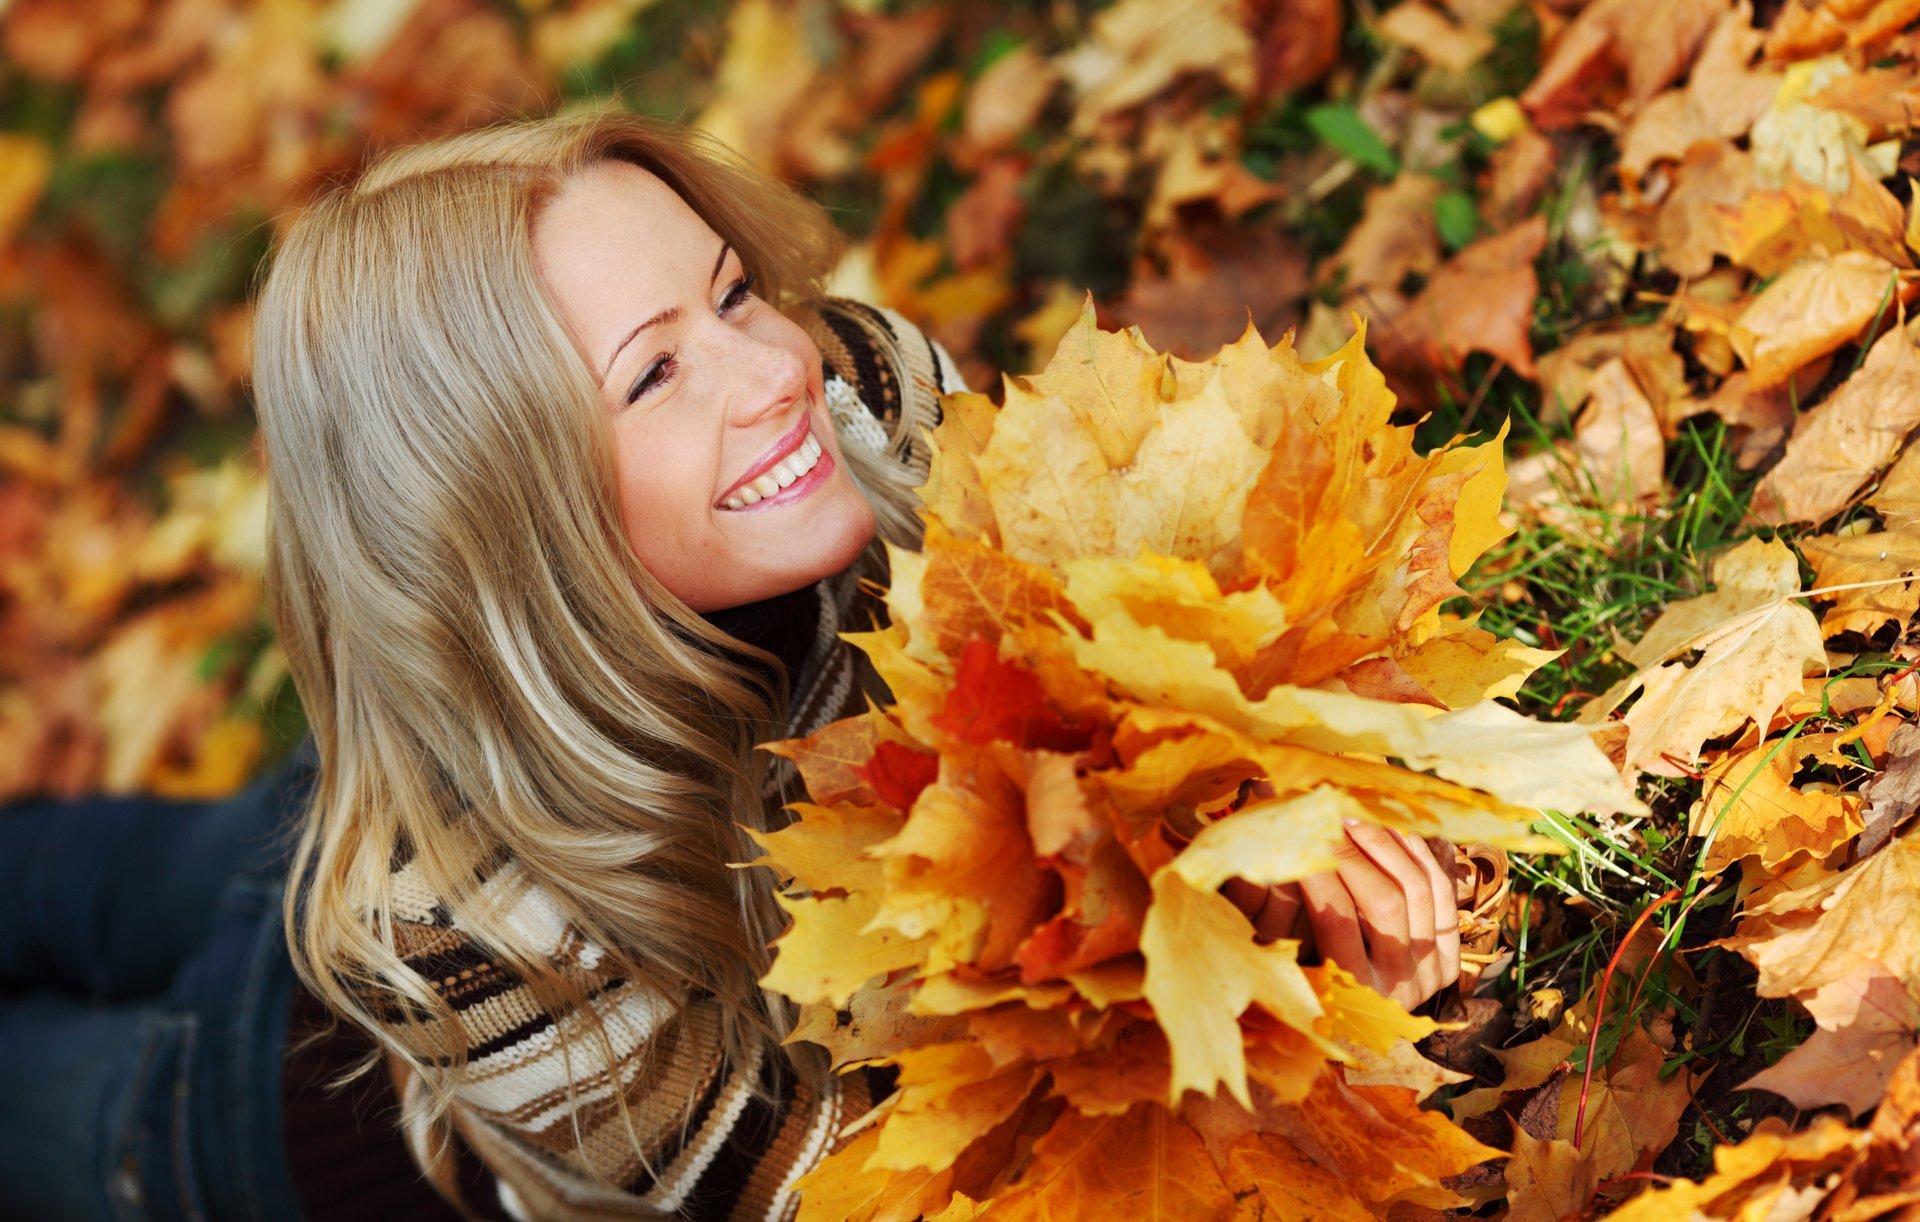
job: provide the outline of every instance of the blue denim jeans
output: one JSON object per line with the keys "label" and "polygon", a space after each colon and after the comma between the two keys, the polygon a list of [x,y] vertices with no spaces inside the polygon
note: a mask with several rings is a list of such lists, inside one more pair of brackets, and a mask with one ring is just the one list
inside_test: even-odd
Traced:
{"label": "blue denim jeans", "polygon": [[0,1219],[297,1219],[300,1215],[282,1146],[280,1074],[294,975],[285,949],[281,907],[291,820],[311,782],[313,755],[305,748],[249,790],[223,802],[171,802],[142,798],[33,803],[0,809],[0,1126]]}

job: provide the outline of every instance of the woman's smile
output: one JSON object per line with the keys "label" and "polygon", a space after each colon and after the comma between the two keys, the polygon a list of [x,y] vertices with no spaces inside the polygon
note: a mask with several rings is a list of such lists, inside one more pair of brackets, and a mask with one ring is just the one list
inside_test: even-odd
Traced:
{"label": "woman's smile", "polygon": [[815,435],[813,417],[810,410],[722,496],[718,507],[728,512],[762,507],[771,508],[789,504],[802,498],[829,479],[836,464]]}

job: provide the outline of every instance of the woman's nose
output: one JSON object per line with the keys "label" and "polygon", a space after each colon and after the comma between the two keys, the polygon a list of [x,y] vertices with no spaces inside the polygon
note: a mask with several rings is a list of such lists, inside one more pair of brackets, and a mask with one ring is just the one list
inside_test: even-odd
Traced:
{"label": "woman's nose", "polygon": [[729,413],[730,423],[738,427],[750,427],[771,416],[787,413],[807,396],[808,370],[800,354],[789,348],[736,331],[737,342],[731,345],[727,363],[733,371]]}

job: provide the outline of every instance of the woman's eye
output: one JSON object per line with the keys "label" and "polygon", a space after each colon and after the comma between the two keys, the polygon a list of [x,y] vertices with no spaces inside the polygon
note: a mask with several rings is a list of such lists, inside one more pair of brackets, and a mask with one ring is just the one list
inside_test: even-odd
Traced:
{"label": "woman's eye", "polygon": [[720,313],[727,314],[738,308],[751,296],[755,278],[754,273],[748,272],[729,289],[721,304]]}
{"label": "woman's eye", "polygon": [[631,389],[626,399],[627,405],[631,405],[640,397],[664,384],[672,378],[676,368],[676,362],[673,354],[665,354],[657,358],[646,367]]}

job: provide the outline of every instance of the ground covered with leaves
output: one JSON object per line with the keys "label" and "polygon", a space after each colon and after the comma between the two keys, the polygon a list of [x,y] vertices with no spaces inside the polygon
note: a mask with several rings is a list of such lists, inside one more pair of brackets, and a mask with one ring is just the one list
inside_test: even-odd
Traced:
{"label": "ground covered with leaves", "polygon": [[[1420,1047],[1445,1070],[1339,1083],[1341,1116],[1373,1108],[1376,1128],[1340,1128],[1323,1106],[1278,1146],[1134,1112],[1140,1131],[1061,1132],[1040,1148],[1068,1177],[1005,1207],[1114,1216],[1093,1191],[1111,1168],[1064,1158],[1066,1147],[1212,1161],[1241,1186],[1207,1210],[1331,1215],[1389,1132],[1428,1143],[1357,1196],[1362,1213],[1877,1218],[1920,1200],[1911,1142],[1920,1108],[1920,842],[1907,829],[1920,800],[1920,650],[1907,641],[1920,601],[1920,353],[1904,313],[1916,293],[1920,0],[1454,0],[1351,6],[1325,0],[1040,5],[552,0],[248,5],[224,0],[15,0],[0,19],[0,795],[112,789],[228,793],[300,733],[298,710],[259,608],[264,501],[245,384],[248,286],[279,216],[383,147],[497,118],[613,94],[637,110],[692,119],[832,207],[851,240],[835,289],[902,310],[943,341],[993,403],[1046,392],[999,381],[1046,366],[1092,292],[1100,328],[1139,327],[1149,348],[1202,364],[1253,325],[1302,369],[1339,354],[1358,318],[1395,403],[1368,430],[1404,436],[1410,490],[1487,445],[1505,453],[1506,493],[1457,573],[1458,538],[1415,603],[1473,651],[1472,686],[1429,640],[1389,635],[1302,685],[1434,711],[1492,695],[1539,724],[1586,728],[1638,802],[1540,802],[1520,827],[1559,851],[1516,855],[1494,887],[1474,988],[1448,1000]],[[981,427],[980,496],[931,493],[950,533],[921,583],[981,541],[1056,579],[1091,648],[1037,640],[1011,665],[954,647],[945,664],[1009,708],[1074,670],[1126,689],[1143,625],[1173,623],[1195,571],[1099,570],[1023,536],[987,495],[1021,474]],[[1168,1058],[1172,1081],[1237,1099],[1290,1048],[1286,998],[1250,993],[1260,1049],[1242,1066],[1151,1051],[1166,1022],[1061,1032],[980,1022],[1001,1094],[1045,1079],[1103,1107],[1089,1040]],[[1218,538],[1144,540],[1228,588],[1246,641],[1262,641],[1255,583]],[[1060,981],[1100,961],[1072,929],[995,948],[1000,970]],[[1020,721],[1028,752],[1055,752],[1141,728],[1086,694],[1073,719]],[[895,750],[985,750],[942,688]],[[1438,804],[1449,762],[1327,738],[1325,751],[1391,754],[1396,787]],[[1273,642],[1233,647],[1236,654],[1215,712],[1270,686]],[[904,755],[866,807],[916,810],[933,778]],[[1070,983],[1151,1012],[1151,984],[1100,977]],[[1157,896],[1166,862],[1136,853],[1112,868]],[[1243,414],[1235,427],[1271,449],[1282,426]],[[853,1001],[845,965],[824,964],[834,1005]],[[1336,1012],[1341,981],[1323,973],[1308,991]],[[1211,877],[1202,854],[1180,875],[1198,897]],[[1315,1148],[1297,1133],[1316,1128],[1352,1139]],[[1303,1184],[1290,1207],[1257,1189]],[[1098,650],[1100,622],[1133,644]]]}

